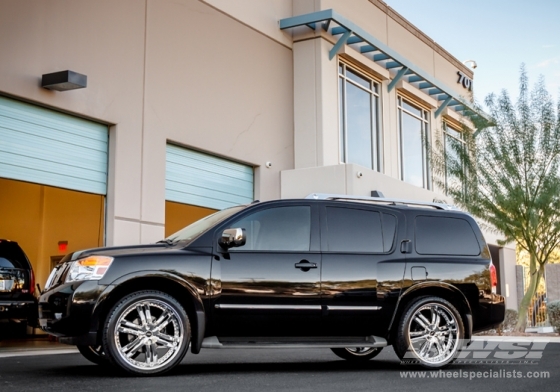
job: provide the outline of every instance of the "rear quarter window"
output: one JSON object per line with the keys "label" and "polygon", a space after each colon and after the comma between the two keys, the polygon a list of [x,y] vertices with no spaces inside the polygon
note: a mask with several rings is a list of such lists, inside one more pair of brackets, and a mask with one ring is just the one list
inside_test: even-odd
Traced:
{"label": "rear quarter window", "polygon": [[428,255],[447,255],[476,256],[480,254],[480,246],[478,242],[474,231],[467,219],[447,217],[423,216],[417,216],[415,222],[415,246],[417,254]]}
{"label": "rear quarter window", "polygon": [[26,256],[17,244],[9,242],[4,241],[0,241],[0,267],[11,268],[16,268],[29,269],[30,267],[29,263]]}
{"label": "rear quarter window", "polygon": [[4,267],[7,268],[14,268],[14,267],[13,263],[9,261],[9,260],[5,258],[0,256],[0,268]]}

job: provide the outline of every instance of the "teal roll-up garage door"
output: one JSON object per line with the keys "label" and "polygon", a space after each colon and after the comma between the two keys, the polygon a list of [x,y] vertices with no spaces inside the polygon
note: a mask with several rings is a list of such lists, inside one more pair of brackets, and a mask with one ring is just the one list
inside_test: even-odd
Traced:
{"label": "teal roll-up garage door", "polygon": [[166,200],[214,209],[222,209],[236,205],[249,203],[253,201],[253,167],[173,145],[168,144],[166,154]]}
{"label": "teal roll-up garage door", "polygon": [[104,125],[58,112],[0,96],[0,177],[30,182],[98,194],[106,194],[107,180],[108,127]]}

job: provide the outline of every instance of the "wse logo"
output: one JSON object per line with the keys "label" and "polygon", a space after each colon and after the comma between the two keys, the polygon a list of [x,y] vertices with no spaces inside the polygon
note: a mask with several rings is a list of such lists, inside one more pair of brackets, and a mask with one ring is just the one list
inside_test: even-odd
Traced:
{"label": "wse logo", "polygon": [[478,340],[473,342],[470,346],[463,349],[457,358],[463,359],[467,358],[478,359],[500,359],[504,360],[535,359],[540,359],[548,342],[515,341],[504,341],[500,342],[496,341],[489,341],[487,342]]}
{"label": "wse logo", "polygon": [[[508,341],[491,341],[475,340],[467,347],[465,347],[466,341],[456,358],[456,363],[469,363],[475,361],[479,363],[482,362],[489,364],[521,363],[534,364],[538,362],[536,360],[541,359],[545,348],[550,341],[534,341],[530,340]],[[416,358],[412,352],[413,348],[409,350],[403,359],[407,358],[409,359]],[[410,363],[408,360],[402,362]]]}

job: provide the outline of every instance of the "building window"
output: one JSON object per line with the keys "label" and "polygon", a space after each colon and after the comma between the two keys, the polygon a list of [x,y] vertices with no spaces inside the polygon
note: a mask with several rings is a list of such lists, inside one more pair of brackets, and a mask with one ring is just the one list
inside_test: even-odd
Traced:
{"label": "building window", "polygon": [[[445,179],[445,191],[447,195],[450,188],[454,187],[463,186],[456,170],[465,171],[464,166],[458,156],[460,152],[466,150],[466,144],[462,132],[453,128],[445,122],[443,122],[443,130],[445,154],[446,158]],[[460,165],[462,167],[455,167],[454,164]]]}
{"label": "building window", "polygon": [[425,141],[428,140],[429,132],[429,112],[411,103],[399,96],[398,101],[399,132],[400,134],[400,159],[401,179],[406,182],[423,188],[430,189],[431,178],[427,156],[426,145]]}
{"label": "building window", "polygon": [[343,63],[339,63],[339,70],[340,124],[341,146],[340,156],[342,162],[356,164],[379,171],[381,171],[379,119],[379,108],[380,104],[379,95],[379,83],[349,67]]}

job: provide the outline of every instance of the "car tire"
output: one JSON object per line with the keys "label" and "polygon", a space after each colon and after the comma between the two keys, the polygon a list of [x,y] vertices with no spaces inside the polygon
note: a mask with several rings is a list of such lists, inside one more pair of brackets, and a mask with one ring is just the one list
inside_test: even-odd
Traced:
{"label": "car tire", "polygon": [[426,368],[436,369],[444,367],[452,362],[458,355],[463,345],[464,333],[464,328],[461,316],[453,304],[443,298],[431,296],[414,299],[405,309],[398,325],[396,340],[394,347],[395,351],[399,358],[407,364],[418,364]]}
{"label": "car tire", "polygon": [[125,297],[115,304],[105,322],[103,332],[103,349],[110,362],[130,374],[144,376],[162,374],[170,370],[180,363],[187,351],[191,336],[191,330],[188,317],[184,309],[176,299],[166,293],[151,290],[135,292]]}
{"label": "car tire", "polygon": [[349,361],[356,362],[363,362],[368,361],[378,355],[382,351],[382,347],[349,347],[347,348],[331,348],[332,352],[341,358]]}
{"label": "car tire", "polygon": [[82,355],[84,357],[91,362],[98,365],[108,365],[109,362],[103,350],[102,345],[94,346],[82,345],[78,345],[77,347],[79,351]]}

